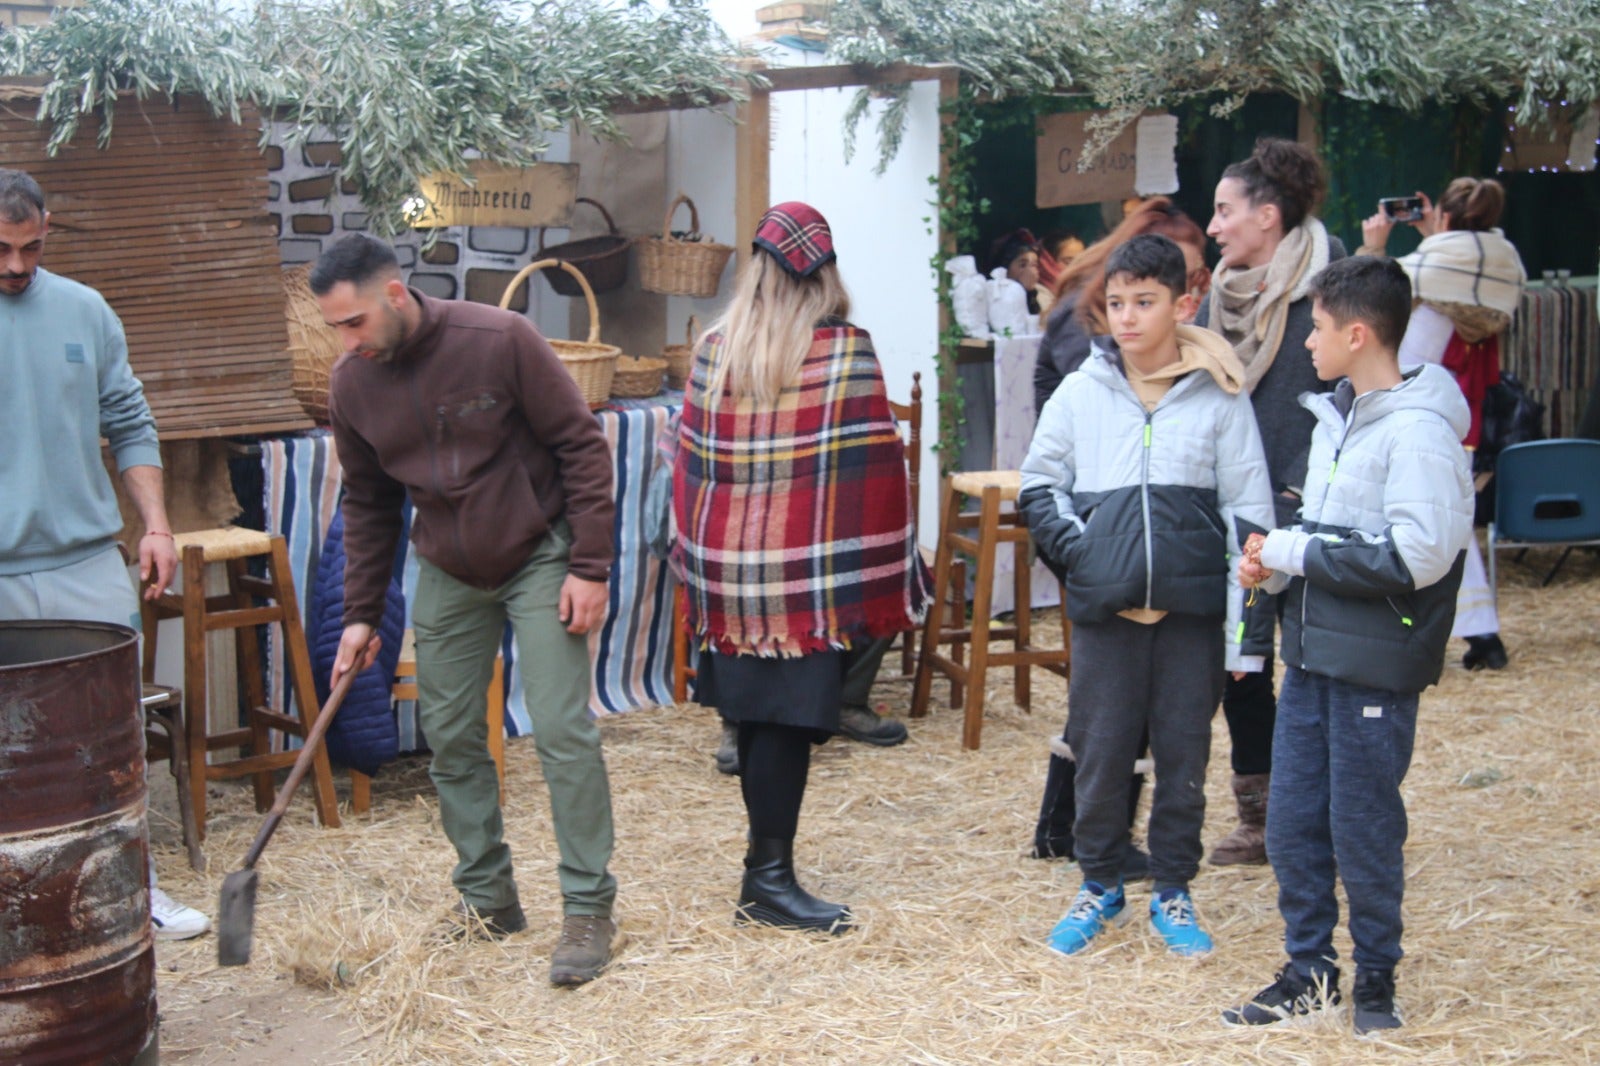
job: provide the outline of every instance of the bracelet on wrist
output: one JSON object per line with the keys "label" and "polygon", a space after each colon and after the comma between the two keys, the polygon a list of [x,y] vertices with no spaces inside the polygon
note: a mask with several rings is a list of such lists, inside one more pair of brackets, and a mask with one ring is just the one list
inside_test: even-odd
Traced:
{"label": "bracelet on wrist", "polygon": [[168,531],[146,530],[143,536],[160,536],[175,540],[174,534]]}

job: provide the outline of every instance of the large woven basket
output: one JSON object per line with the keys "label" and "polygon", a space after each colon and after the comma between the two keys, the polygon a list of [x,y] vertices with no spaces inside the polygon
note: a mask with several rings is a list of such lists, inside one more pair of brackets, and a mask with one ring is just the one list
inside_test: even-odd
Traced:
{"label": "large woven basket", "polygon": [[617,362],[616,370],[611,387],[611,396],[617,398],[646,398],[658,395],[662,391],[664,373],[667,367],[667,360],[659,358],[621,356]]}
{"label": "large woven basket", "polygon": [[281,278],[289,343],[288,348],[292,363],[292,388],[295,396],[310,417],[320,426],[329,422],[328,398],[331,368],[344,349],[336,330],[326,324],[308,282],[310,263],[282,271]]}
{"label": "large woven basket", "polygon": [[[700,224],[696,207],[687,195],[679,193],[667,210],[661,236],[637,238],[641,285],[644,290],[661,294],[708,297],[716,294],[723,269],[734,250],[732,246],[717,243],[699,233]],[[691,213],[690,229],[688,238],[673,237],[670,223],[679,204],[687,204]]]}
{"label": "large woven basket", "polygon": [[[609,229],[607,234],[570,241],[546,248],[544,241],[545,228],[540,227],[538,239],[538,257],[562,260],[578,268],[594,292],[606,292],[621,287],[626,278],[630,239],[621,235],[608,211],[598,201],[585,197],[578,197],[575,202],[589,204],[601,213]],[[583,292],[577,281],[565,271],[553,267],[544,269],[544,276],[558,294],[570,297],[582,296]]]}
{"label": "large woven basket", "polygon": [[535,272],[554,266],[569,272],[576,279],[587,302],[590,323],[587,341],[549,340],[559,359],[577,384],[584,399],[592,409],[603,405],[609,397],[617,360],[621,353],[620,347],[599,343],[600,329],[599,313],[592,289],[582,273],[569,263],[551,259],[541,259],[522,268],[509,283],[499,303],[502,309],[507,308],[520,285]]}
{"label": "large woven basket", "polygon": [[686,329],[686,343],[665,346],[662,355],[667,365],[666,370],[668,387],[679,391],[685,388],[692,370],[696,339],[699,332],[698,319],[691,314]]}

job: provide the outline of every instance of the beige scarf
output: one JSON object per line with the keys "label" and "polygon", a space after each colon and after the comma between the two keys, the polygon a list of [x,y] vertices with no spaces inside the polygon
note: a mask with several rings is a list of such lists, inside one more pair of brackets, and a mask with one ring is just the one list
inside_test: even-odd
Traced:
{"label": "beige scarf", "polygon": [[1311,279],[1326,266],[1329,260],[1328,236],[1320,220],[1309,216],[1299,226],[1285,234],[1267,265],[1242,269],[1218,265],[1210,293],[1209,326],[1228,340],[1244,369],[1246,390],[1252,391],[1273,364],[1284,336],[1289,306],[1305,296]]}

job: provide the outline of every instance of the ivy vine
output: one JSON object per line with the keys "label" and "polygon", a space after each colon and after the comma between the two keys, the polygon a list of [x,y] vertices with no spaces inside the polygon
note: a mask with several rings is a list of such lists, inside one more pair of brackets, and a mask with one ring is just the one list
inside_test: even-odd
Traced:
{"label": "ivy vine", "polygon": [[976,196],[976,149],[983,127],[975,89],[964,79],[954,99],[941,103],[941,157],[945,162],[945,177],[931,176],[934,215],[924,219],[941,239],[929,262],[935,279],[941,325],[935,356],[938,391],[938,433],[935,447],[942,475],[953,473],[959,460],[965,418],[964,399],[957,382],[957,356],[964,333],[954,315],[952,280],[944,267],[951,251],[974,246],[979,234],[978,218],[990,210],[989,200]]}

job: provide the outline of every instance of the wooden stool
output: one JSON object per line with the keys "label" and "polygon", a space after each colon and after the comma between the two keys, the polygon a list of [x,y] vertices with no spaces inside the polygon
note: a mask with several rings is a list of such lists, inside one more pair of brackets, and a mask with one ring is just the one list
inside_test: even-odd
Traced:
{"label": "wooden stool", "polygon": [[[1016,501],[1020,491],[1020,473],[1013,471],[959,473],[949,478],[944,487],[941,530],[935,562],[933,599],[927,613],[910,716],[926,715],[935,668],[965,689],[963,747],[976,751],[980,746],[986,674],[990,667],[1013,667],[1015,703],[1029,711],[1031,700],[1031,668],[1038,666],[1067,677],[1070,670],[1070,624],[1062,603],[1063,648],[1039,649],[1030,645],[1031,605],[1030,568],[1026,555],[1029,533],[1020,513],[1001,511],[1002,501]],[[1006,626],[990,626],[990,610],[997,548],[1008,542],[1016,553],[1014,624]],[[971,624],[958,617],[954,626],[944,624],[945,603],[952,593],[953,560],[957,549],[975,556],[977,569]],[[962,513],[962,501],[967,495],[981,499],[977,513]],[[990,652],[991,641],[1012,640],[1013,652]],[[960,662],[961,643],[970,643],[970,664]],[[943,645],[952,645],[952,655],[942,653]]]}
{"label": "wooden stool", "polygon": [[167,759],[176,784],[176,797],[179,810],[182,837],[192,869],[203,874],[206,868],[206,860],[201,847],[191,799],[185,741],[185,731],[181,691],[169,687],[145,683],[142,691],[141,704],[145,714],[146,762]]}
{"label": "wooden stool", "polygon": [[[500,803],[505,803],[505,761],[503,657],[498,651],[494,660],[487,698],[488,748],[496,766],[500,788]],[[394,700],[417,700],[419,696],[414,630],[406,629],[391,691]],[[370,809],[371,777],[359,771],[351,769],[352,790],[351,807],[353,813],[364,813]]]}
{"label": "wooden stool", "polygon": [[[144,680],[153,681],[158,623],[163,618],[182,617],[184,625],[184,708],[188,783],[198,836],[205,838],[207,781],[252,776],[257,809],[265,812],[274,800],[273,771],[294,764],[298,751],[271,751],[269,729],[304,738],[320,708],[284,538],[236,526],[178,534],[175,541],[182,568],[182,592],[167,592],[155,601],[141,600],[145,635],[143,658]],[[207,633],[227,629],[244,630],[235,639],[238,674],[247,702],[244,727],[207,734]],[[254,627],[277,623],[281,627],[289,682],[301,714],[298,718],[267,707],[266,683]],[[311,781],[317,814],[324,827],[338,827],[340,823],[330,766],[325,750],[317,751],[312,766]],[[228,587],[226,594],[209,597],[204,593],[204,574],[207,563],[225,564]],[[208,764],[209,751],[248,747],[249,756]],[[267,575],[264,579],[248,575],[245,560],[255,557],[266,558]]]}

